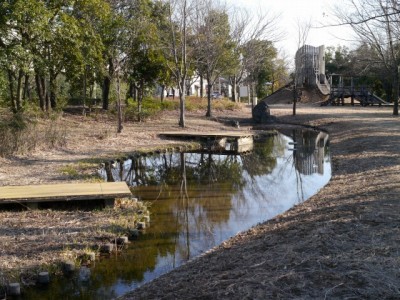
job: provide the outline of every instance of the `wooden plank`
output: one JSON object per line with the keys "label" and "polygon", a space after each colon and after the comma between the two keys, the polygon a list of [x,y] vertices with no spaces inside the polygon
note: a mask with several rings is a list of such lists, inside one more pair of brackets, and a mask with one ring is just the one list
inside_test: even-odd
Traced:
{"label": "wooden plank", "polygon": [[8,186],[0,187],[0,203],[27,202],[44,202],[57,201],[80,200],[103,199],[111,199],[125,197],[129,197],[132,195],[126,183],[124,182],[106,182],[102,183],[84,183],[39,185],[17,186]]}
{"label": "wooden plank", "polygon": [[198,137],[202,138],[213,137],[231,137],[236,138],[245,137],[249,137],[254,135],[255,134],[251,132],[235,131],[229,131],[207,132],[181,131],[178,131],[174,132],[163,132],[158,135],[173,137],[194,137],[194,138]]}

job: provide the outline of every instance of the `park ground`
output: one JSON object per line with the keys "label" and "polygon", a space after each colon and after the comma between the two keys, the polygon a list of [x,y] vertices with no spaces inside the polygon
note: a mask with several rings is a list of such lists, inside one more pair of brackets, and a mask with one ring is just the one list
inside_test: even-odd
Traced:
{"label": "park ground", "polygon": [[399,194],[400,188],[400,159],[398,147],[400,140],[399,118],[392,116],[391,108],[377,107],[331,107],[299,106],[297,116],[293,117],[290,105],[271,106],[271,111],[281,122],[294,123],[314,126],[327,130],[330,134],[333,175],[330,183],[308,201],[293,208],[287,212],[237,235],[204,255],[136,290],[123,299],[400,299],[400,218],[398,213],[400,208]]}
{"label": "park ground", "polygon": [[[278,117],[279,124],[270,126],[285,126],[289,123],[317,127],[329,131],[333,173],[330,183],[310,199],[275,218],[239,234],[200,257],[141,287],[124,298],[129,299],[379,299],[400,299],[400,203],[399,199],[400,181],[400,159],[398,147],[400,140],[399,117],[393,117],[389,107],[321,107],[310,104],[299,105],[296,116],[292,116],[291,105],[278,104],[271,106],[271,113]],[[88,117],[78,115],[61,117],[56,122],[65,138],[63,145],[52,149],[40,148],[32,152],[6,158],[0,158],[0,185],[13,185],[85,181],[97,171],[92,159],[99,161],[129,154],[139,150],[170,149],[183,143],[162,140],[157,134],[162,131],[183,130],[178,127],[178,113],[169,112],[146,122],[125,124],[122,134],[116,135],[116,124],[100,116]],[[193,131],[222,130],[249,130],[252,126],[249,122],[251,114],[249,106],[231,112],[217,111],[212,118],[204,118],[204,112],[192,112],[187,115],[187,130]],[[46,258],[58,251],[54,245],[49,249],[41,248],[41,256],[18,252],[18,242],[28,242],[22,236],[13,237],[9,242],[7,233],[3,235],[0,269],[13,268],[20,264],[27,268],[33,264],[49,262]],[[19,226],[26,226],[26,222],[15,221],[22,217],[32,220],[37,212],[25,211],[14,218],[7,212],[0,212],[5,233]],[[50,226],[76,226],[76,220],[63,220],[51,215]],[[240,129],[232,127],[232,120],[239,120]],[[74,167],[85,174],[75,174]]]}

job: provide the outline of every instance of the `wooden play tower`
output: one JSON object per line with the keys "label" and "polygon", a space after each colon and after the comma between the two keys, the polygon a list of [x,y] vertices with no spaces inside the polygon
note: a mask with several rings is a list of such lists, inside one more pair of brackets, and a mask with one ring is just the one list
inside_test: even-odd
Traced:
{"label": "wooden play tower", "polygon": [[323,45],[318,47],[314,47],[309,45],[305,45],[297,50],[295,58],[296,72],[295,81],[297,89],[298,88],[308,87],[315,88],[324,96],[330,95],[330,84],[327,79],[325,73],[325,48]]}
{"label": "wooden play tower", "polygon": [[296,51],[295,62],[296,68],[295,85],[296,89],[311,88],[315,89],[322,97],[328,98],[327,100],[321,103],[321,105],[345,105],[345,99],[350,99],[350,104],[354,105],[356,100],[361,106],[374,105],[388,105],[388,103],[371,92],[371,88],[365,85],[359,84],[359,77],[345,76],[338,74],[332,74],[328,77],[325,73],[325,47],[322,45],[318,47],[314,47],[309,45],[304,45]]}

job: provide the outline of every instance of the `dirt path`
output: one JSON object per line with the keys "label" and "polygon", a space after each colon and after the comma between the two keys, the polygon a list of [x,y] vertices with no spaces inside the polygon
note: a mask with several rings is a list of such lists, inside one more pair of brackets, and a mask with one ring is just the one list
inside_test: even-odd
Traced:
{"label": "dirt path", "polygon": [[400,159],[398,147],[400,143],[400,118],[391,116],[391,108],[367,107],[298,107],[298,116],[292,118],[290,106],[280,105],[271,108],[272,113],[279,116],[281,121],[300,123],[320,127],[330,132],[333,167],[333,176],[331,182],[315,196],[287,212],[232,238],[210,252],[136,290],[124,299],[347,299],[400,299],[400,204],[399,198],[400,184]]}

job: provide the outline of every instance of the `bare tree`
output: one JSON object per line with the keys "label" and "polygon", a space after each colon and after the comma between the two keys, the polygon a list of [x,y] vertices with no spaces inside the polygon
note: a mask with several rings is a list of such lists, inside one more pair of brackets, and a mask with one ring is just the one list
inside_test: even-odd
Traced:
{"label": "bare tree", "polygon": [[361,0],[357,1],[351,0],[347,0],[346,10],[341,7],[336,7],[335,14],[339,20],[341,25],[345,24],[350,25],[359,38],[360,42],[369,45],[378,55],[380,63],[387,69],[393,83],[393,88],[392,97],[394,102],[393,115],[398,115],[399,81],[399,73],[400,53],[398,49],[399,45],[400,30],[399,26],[400,18],[400,2],[392,0]]}
{"label": "bare tree", "polygon": [[188,43],[190,22],[191,16],[193,12],[193,2],[190,0],[167,0],[168,27],[165,31],[164,43],[163,47],[164,53],[167,59],[167,65],[171,72],[172,77],[174,78],[179,92],[180,107],[179,127],[185,127],[185,111],[186,83],[192,63],[191,57],[191,50]]}
{"label": "bare tree", "polygon": [[208,86],[207,91],[207,95],[208,103],[206,116],[211,118],[211,94],[213,90],[213,86],[218,78],[229,69],[230,63],[232,60],[233,51],[232,50],[233,46],[230,35],[230,27],[229,20],[226,8],[217,1],[205,0],[197,0],[195,17],[193,22],[195,34],[194,43],[195,53],[197,60],[197,66],[202,75],[207,81]]}
{"label": "bare tree", "polygon": [[257,10],[257,14],[255,15],[244,9],[237,9],[234,6],[230,12],[231,26],[231,35],[234,46],[234,52],[238,61],[237,64],[229,78],[232,89],[232,100],[236,102],[238,99],[236,94],[237,88],[243,81],[247,75],[246,69],[250,69],[252,65],[257,65],[259,56],[248,56],[244,57],[242,54],[243,49],[246,44],[248,45],[250,41],[259,40],[267,40],[274,43],[282,39],[284,35],[282,31],[278,29],[277,26],[280,14],[273,15],[260,9]]}
{"label": "bare tree", "polygon": [[[298,50],[306,44],[308,38],[309,32],[312,26],[311,23],[311,19],[305,21],[301,21],[299,18],[296,22],[297,36],[297,48]],[[297,52],[296,54],[295,63],[295,67],[293,87],[293,115],[296,115],[296,109],[298,96],[298,92],[297,83],[299,75],[300,70],[298,68],[299,62],[296,61],[297,57]]]}
{"label": "bare tree", "polygon": [[118,119],[117,126],[117,133],[121,133],[123,128],[122,121],[122,110],[121,91],[121,80],[120,76],[122,64],[122,60],[116,60],[116,68],[114,74],[115,74],[116,84],[117,101],[116,106],[117,104],[117,121]]}

